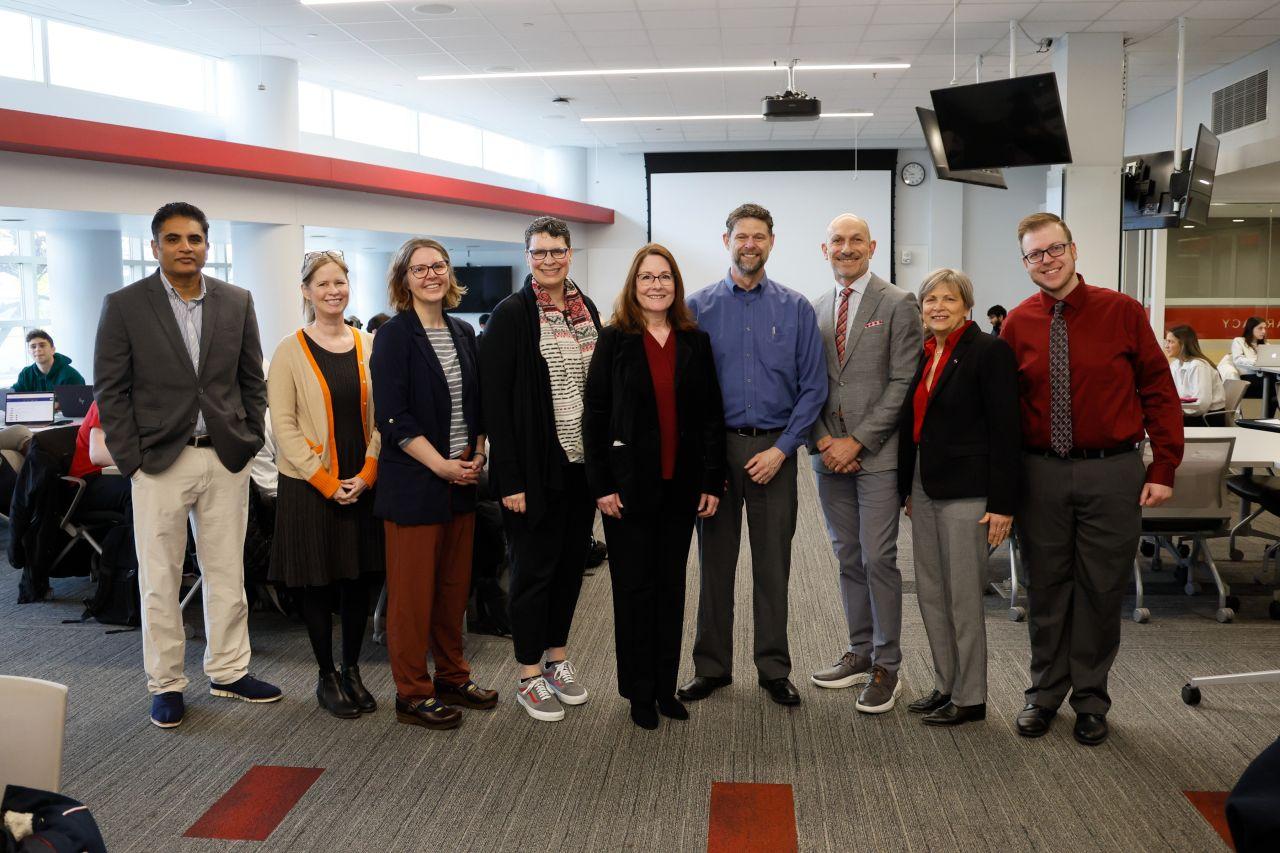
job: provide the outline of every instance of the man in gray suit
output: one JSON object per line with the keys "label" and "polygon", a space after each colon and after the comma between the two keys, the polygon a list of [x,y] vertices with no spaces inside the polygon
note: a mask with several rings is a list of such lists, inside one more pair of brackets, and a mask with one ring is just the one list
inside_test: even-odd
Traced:
{"label": "man in gray suit", "polygon": [[144,665],[152,698],[151,721],[164,729],[178,726],[183,718],[185,636],[178,601],[189,517],[192,521],[203,580],[204,619],[207,638],[204,665],[214,695],[257,703],[279,700],[280,690],[247,674],[250,655],[242,563],[246,521],[250,462],[263,443],[266,400],[259,335],[252,299],[247,291],[201,274],[208,252],[208,220],[198,208],[178,201],[161,207],[153,219],[151,249],[160,266],[157,272],[108,296],[104,301],[95,350],[95,391],[108,448],[122,474],[131,478],[141,598]]}
{"label": "man in gray suit", "polygon": [[900,687],[901,578],[896,561],[900,505],[897,482],[897,435],[899,415],[922,353],[923,335],[921,316],[913,296],[869,272],[876,245],[865,219],[845,213],[831,222],[822,250],[832,269],[836,285],[817,300],[815,306],[826,355],[829,390],[825,406],[813,429],[810,445],[821,453],[811,456],[820,500],[840,572],[839,583],[849,633],[847,650],[833,666],[812,674],[811,681],[822,688],[844,688],[869,678],[855,705],[860,712],[881,713],[891,710]]}

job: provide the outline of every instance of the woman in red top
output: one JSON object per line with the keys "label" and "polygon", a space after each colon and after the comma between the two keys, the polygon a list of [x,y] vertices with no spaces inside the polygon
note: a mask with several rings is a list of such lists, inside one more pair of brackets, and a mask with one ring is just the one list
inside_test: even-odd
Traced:
{"label": "woman in red top", "polygon": [[1016,366],[1011,348],[1001,339],[981,332],[968,317],[975,303],[970,279],[958,270],[940,269],[927,276],[918,292],[928,338],[902,414],[899,447],[899,488],[911,519],[918,599],[936,671],[933,692],[907,706],[929,725],[953,725],[985,718],[986,682],[986,645],[982,598],[989,548],[999,545],[1010,532],[1018,485],[1020,430]]}
{"label": "woman in red top", "polygon": [[686,568],[694,520],[715,514],[725,482],[723,407],[709,339],[695,324],[685,304],[683,286],[676,260],[664,246],[650,243],[636,252],[610,324],[600,334],[587,378],[583,437],[588,484],[602,513],[609,550],[614,607],[619,693],[631,702],[631,719],[641,728],[656,729],[659,715],[687,720],[687,709],[674,697],[682,634]]}

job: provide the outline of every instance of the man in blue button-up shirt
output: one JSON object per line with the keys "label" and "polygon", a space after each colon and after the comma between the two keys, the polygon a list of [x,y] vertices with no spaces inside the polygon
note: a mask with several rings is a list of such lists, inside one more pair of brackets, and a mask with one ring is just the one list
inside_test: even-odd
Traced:
{"label": "man in blue button-up shirt", "polygon": [[696,642],[694,648],[695,677],[678,692],[682,699],[700,699],[731,681],[734,588],[744,502],[749,525],[753,577],[754,655],[760,683],[779,704],[796,705],[801,699],[788,678],[791,667],[787,635],[787,600],[792,540],[797,512],[796,452],[819,415],[827,394],[823,347],[813,307],[804,297],[767,277],[764,267],[774,243],[772,216],[761,206],[746,203],[729,214],[724,241],[733,261],[726,277],[689,297],[689,305],[700,327],[710,335],[725,409],[728,478],[725,496],[716,515],[701,522],[701,583]]}

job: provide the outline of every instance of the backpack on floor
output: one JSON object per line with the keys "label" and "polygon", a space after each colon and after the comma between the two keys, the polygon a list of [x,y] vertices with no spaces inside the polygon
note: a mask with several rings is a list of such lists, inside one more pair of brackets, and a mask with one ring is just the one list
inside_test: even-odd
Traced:
{"label": "backpack on floor", "polygon": [[103,553],[97,560],[98,585],[92,598],[86,600],[86,609],[82,619],[94,618],[101,623],[137,628],[140,624],[140,597],[137,562],[132,525],[122,524],[114,527],[107,533],[102,543]]}

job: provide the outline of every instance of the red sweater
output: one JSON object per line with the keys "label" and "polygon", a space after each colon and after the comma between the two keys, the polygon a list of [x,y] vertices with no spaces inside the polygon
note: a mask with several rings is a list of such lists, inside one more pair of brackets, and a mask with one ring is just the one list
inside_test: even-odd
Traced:
{"label": "red sweater", "polygon": [[669,333],[665,344],[661,346],[647,330],[643,336],[646,356],[654,388],[659,423],[661,455],[662,478],[667,481],[674,477],[678,439],[675,387],[676,336],[674,330]]}
{"label": "red sweater", "polygon": [[930,333],[924,345],[923,370],[913,397],[913,441],[918,445],[920,441],[923,422],[929,402],[941,379],[948,365],[952,354],[960,338],[974,321],[968,320],[948,335],[945,341],[942,355],[931,384],[926,387],[929,376],[930,364],[937,351],[937,339]]}
{"label": "red sweater", "polygon": [[76,445],[71,465],[68,472],[70,476],[82,478],[91,475],[100,473],[102,468],[94,464],[89,457],[90,434],[93,428],[101,428],[100,418],[96,400],[90,407],[78,429],[76,439]]}
{"label": "red sweater", "polygon": [[[1145,480],[1172,487],[1175,469],[1183,457],[1182,409],[1168,365],[1140,303],[1116,291],[1087,285],[1081,275],[1078,284],[1067,297],[1063,314],[1068,331],[1074,447],[1092,450],[1107,449],[1141,441],[1146,434],[1151,439],[1153,458]],[[1019,386],[1024,442],[1029,449],[1050,447],[1049,327],[1055,298],[1038,291],[1009,313],[1000,335],[1013,348],[1019,371]]]}

